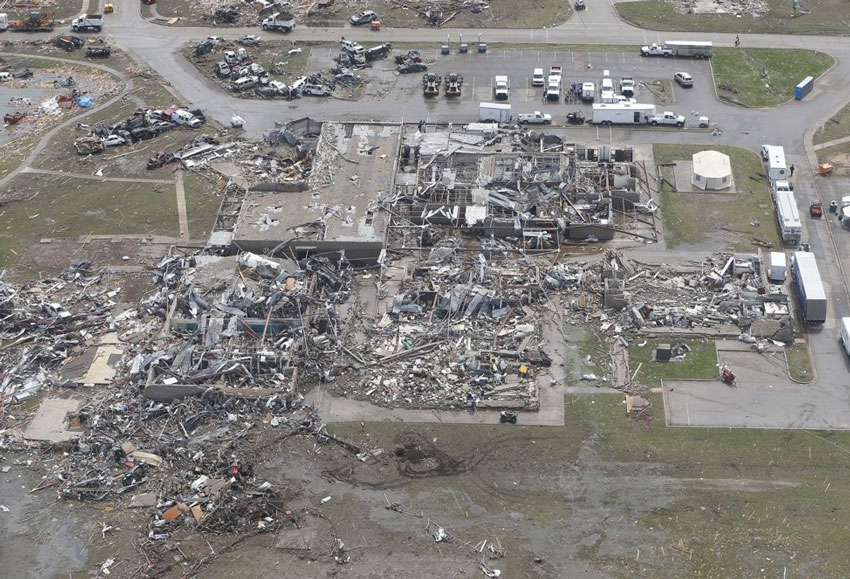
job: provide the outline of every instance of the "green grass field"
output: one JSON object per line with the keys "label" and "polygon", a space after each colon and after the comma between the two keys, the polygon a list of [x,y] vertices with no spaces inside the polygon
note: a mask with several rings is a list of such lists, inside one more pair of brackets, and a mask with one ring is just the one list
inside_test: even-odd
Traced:
{"label": "green grass field", "polygon": [[712,63],[719,98],[748,107],[774,106],[794,98],[794,87],[806,76],[818,77],[835,63],[832,57],[823,53],[800,49],[777,49],[717,48]]}
{"label": "green grass field", "polygon": [[[637,346],[643,341],[633,341],[629,348],[629,365],[632,372],[637,372],[635,379],[638,383],[651,387],[661,386],[661,380],[708,379],[716,379],[718,374],[716,352],[713,340],[684,340],[671,338],[669,339],[649,339],[643,347]],[[653,360],[656,349],[659,343],[678,344],[686,344],[691,350],[681,362],[676,361],[658,362]]]}
{"label": "green grass field", "polygon": [[[754,251],[753,239],[758,239],[779,247],[780,241],[773,214],[768,185],[758,154],[740,148],[724,146],[674,145],[656,144],[653,148],[656,165],[671,163],[677,160],[690,160],[693,154],[701,150],[712,149],[729,155],[736,189],[736,193],[688,193],[674,192],[665,182],[661,187],[661,214],[664,226],[664,233],[667,246],[673,248],[683,244],[722,243],[727,249],[739,251]],[[664,174],[672,181],[670,168],[664,168]],[[755,228],[749,224],[754,220],[759,220],[761,225]]]}
{"label": "green grass field", "polygon": [[[816,3],[802,1],[803,7],[812,9],[811,14],[803,15],[793,11],[791,2],[784,0],[765,0],[766,13],[758,18],[742,11],[740,19],[736,14],[685,14],[677,11],[672,3],[661,0],[643,0],[641,1],[615,3],[615,9],[621,18],[638,27],[651,30],[670,31],[713,32],[733,34],[754,33],[771,34],[846,35],[848,30],[846,4],[836,0],[820,0]],[[730,36],[729,43],[734,40]]]}

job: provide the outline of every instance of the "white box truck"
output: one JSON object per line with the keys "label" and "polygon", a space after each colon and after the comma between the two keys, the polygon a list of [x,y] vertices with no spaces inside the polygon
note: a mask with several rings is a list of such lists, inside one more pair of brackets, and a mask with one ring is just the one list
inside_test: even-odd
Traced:
{"label": "white box truck", "polygon": [[794,193],[791,191],[777,191],[775,198],[776,214],[782,240],[788,245],[794,246],[798,245],[801,240],[802,234],[802,228],[798,209]]}
{"label": "white box truck", "polygon": [[769,261],[767,271],[767,277],[769,282],[774,283],[784,283],[787,276],[787,262],[785,253],[781,252],[769,252]]}
{"label": "white box truck", "polygon": [[787,180],[789,176],[784,154],[784,148],[780,146],[768,145],[762,146],[762,154],[767,170],[767,175],[770,181]]}
{"label": "white box truck", "polygon": [[486,122],[507,123],[511,121],[511,105],[504,103],[489,103],[483,102],[479,104],[479,122]]}
{"label": "white box truck", "polygon": [[840,321],[840,329],[839,342],[846,355],[850,356],[850,317],[842,317]]}

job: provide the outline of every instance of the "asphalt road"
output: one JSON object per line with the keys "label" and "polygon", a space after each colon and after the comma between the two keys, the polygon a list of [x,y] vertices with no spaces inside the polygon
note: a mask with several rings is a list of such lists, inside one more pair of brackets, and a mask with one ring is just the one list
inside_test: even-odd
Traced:
{"label": "asphalt road", "polygon": [[[468,97],[453,105],[426,103],[419,93],[399,101],[398,96],[355,102],[306,98],[294,101],[253,101],[233,98],[199,73],[177,51],[185,43],[199,40],[211,34],[233,39],[260,30],[256,27],[233,29],[172,28],[153,24],[140,17],[140,4],[134,0],[117,1],[115,14],[107,16],[106,35],[138,59],[158,71],[188,102],[201,107],[214,119],[226,124],[234,113],[244,117],[249,136],[258,136],[275,121],[283,121],[309,115],[318,119],[399,121],[425,119],[446,122],[467,122],[477,119],[477,101],[487,92],[480,84],[504,68],[512,77],[515,102],[530,111],[543,107],[533,91],[525,91],[524,80],[540,57],[534,51],[523,51],[515,63],[515,56],[499,51],[436,58],[438,72],[450,67],[470,71],[477,87]],[[838,196],[843,183],[835,178],[828,182],[814,176],[817,160],[813,151],[805,147],[812,133],[845,103],[850,75],[850,44],[840,37],[777,35],[741,35],[742,46],[789,48],[804,47],[829,53],[838,60],[835,67],[821,78],[806,100],[763,109],[747,109],[722,103],[709,91],[699,89],[711,79],[705,63],[661,59],[643,63],[634,55],[619,53],[563,53],[562,65],[567,65],[572,76],[601,75],[601,68],[610,68],[614,77],[632,72],[634,77],[668,77],[686,65],[697,80],[697,87],[686,93],[677,89],[675,110],[688,116],[691,110],[707,114],[725,130],[721,137],[712,137],[707,132],[634,130],[588,128],[579,130],[600,142],[650,143],[655,142],[722,143],[756,150],[764,143],[784,145],[787,160],[798,168],[795,178],[798,201],[803,216],[811,198],[827,202]],[[473,44],[479,37],[486,42],[545,44],[639,45],[679,36],[695,40],[711,40],[718,46],[733,46],[734,35],[700,34],[670,35],[636,29],[617,20],[611,1],[595,3],[566,24],[548,29],[499,30],[385,29],[377,34],[364,29],[297,27],[293,33],[280,37],[294,41],[334,41],[343,36],[367,44],[379,41],[443,43],[449,33],[455,43],[460,35]],[[837,317],[849,314],[846,272],[850,272],[850,234],[828,219],[814,223],[804,217],[804,239],[809,241],[818,261],[831,303],[828,322],[808,335],[819,380],[810,402],[816,407],[830,408],[830,413],[850,413],[847,391],[848,369],[846,360],[837,350]],[[844,427],[831,421],[806,420],[807,424],[827,424]],[[558,114],[576,107],[557,105]],[[262,33],[266,39],[275,33]],[[810,412],[809,406],[798,412]]]}

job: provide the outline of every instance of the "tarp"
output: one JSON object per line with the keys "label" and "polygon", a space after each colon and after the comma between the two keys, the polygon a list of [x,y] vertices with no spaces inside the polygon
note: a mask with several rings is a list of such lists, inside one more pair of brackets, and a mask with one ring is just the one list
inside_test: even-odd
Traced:
{"label": "tarp", "polygon": [[82,95],[77,98],[77,103],[80,107],[87,108],[93,106],[94,102],[94,98],[90,96],[86,95]]}

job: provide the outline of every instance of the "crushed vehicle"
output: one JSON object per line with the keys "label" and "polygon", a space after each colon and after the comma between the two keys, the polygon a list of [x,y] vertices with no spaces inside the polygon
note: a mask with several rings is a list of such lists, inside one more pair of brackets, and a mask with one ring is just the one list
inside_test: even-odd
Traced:
{"label": "crushed vehicle", "polygon": [[227,24],[237,23],[241,16],[240,12],[234,9],[216,9],[213,14],[214,21],[217,25],[222,23]]}
{"label": "crushed vehicle", "polygon": [[26,117],[26,113],[22,112],[16,112],[14,113],[8,113],[4,115],[4,124],[9,125],[14,125],[21,121],[22,119]]}
{"label": "crushed vehicle", "polygon": [[125,138],[119,135],[115,134],[111,134],[103,138],[102,141],[104,146],[107,147],[124,145],[127,142]]}
{"label": "crushed vehicle", "polygon": [[231,69],[227,62],[223,61],[219,61],[221,62],[216,63],[214,67],[215,74],[220,77],[229,77],[231,74]]}
{"label": "crushed vehicle", "polygon": [[214,41],[207,39],[198,44],[195,48],[195,56],[202,56],[211,52],[214,47]]}
{"label": "crushed vehicle", "polygon": [[111,47],[89,47],[86,51],[86,57],[91,58],[107,58],[111,56]]}
{"label": "crushed vehicle", "polygon": [[392,49],[392,45],[389,43],[383,43],[379,45],[365,50],[364,55],[367,61],[371,61],[380,59],[384,58],[389,55]]}
{"label": "crushed vehicle", "polygon": [[54,26],[54,18],[52,12],[43,13],[36,11],[31,11],[26,17],[10,22],[10,30],[18,32],[49,32],[53,30]]}
{"label": "crushed vehicle", "polygon": [[28,68],[16,70],[11,73],[13,78],[19,79],[32,78],[33,74],[32,70]]}
{"label": "crushed vehicle", "polygon": [[408,74],[427,71],[427,64],[420,62],[416,63],[408,63],[397,66],[397,71],[401,74]]}
{"label": "crushed vehicle", "polygon": [[160,151],[148,159],[146,167],[149,170],[151,170],[163,167],[166,164],[176,161],[176,159],[173,154],[164,151]]}
{"label": "crushed vehicle", "polygon": [[368,24],[375,20],[379,20],[378,14],[373,11],[369,10],[365,10],[358,13],[350,17],[349,21],[352,26],[358,26]]}
{"label": "crushed vehicle", "polygon": [[104,151],[104,145],[101,139],[96,135],[90,134],[74,140],[74,146],[78,154],[82,155],[98,153]]}
{"label": "crushed vehicle", "polygon": [[56,45],[64,50],[68,52],[81,48],[83,44],[83,40],[81,38],[71,35],[63,35],[56,38]]}
{"label": "crushed vehicle", "polygon": [[245,46],[258,46],[261,42],[261,37],[257,35],[247,35],[242,37],[237,41],[240,45]]}

